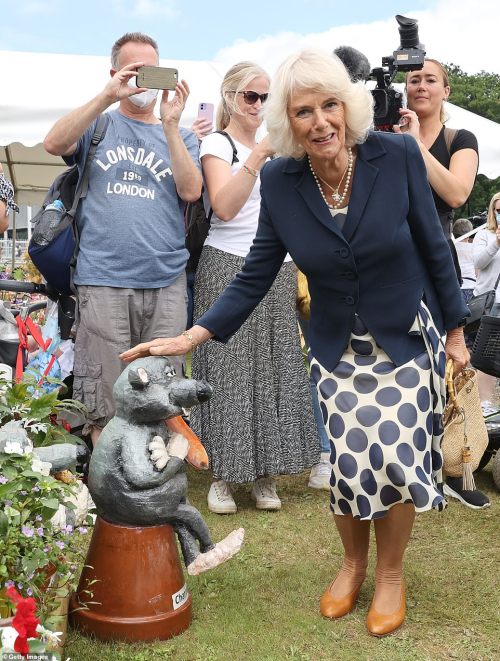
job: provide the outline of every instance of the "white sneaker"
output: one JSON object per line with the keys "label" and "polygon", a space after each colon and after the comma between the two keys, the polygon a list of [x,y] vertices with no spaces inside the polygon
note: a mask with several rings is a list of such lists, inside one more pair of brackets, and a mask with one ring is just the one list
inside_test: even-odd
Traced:
{"label": "white sneaker", "polygon": [[272,477],[258,478],[254,484],[251,493],[252,499],[256,501],[256,508],[266,510],[277,510],[281,509],[281,501],[278,496],[276,491],[275,482]]}
{"label": "white sneaker", "polygon": [[231,514],[236,513],[237,507],[227,483],[221,479],[213,482],[208,493],[207,499],[208,505],[208,509],[212,512],[220,514]]}
{"label": "white sneaker", "polygon": [[330,490],[331,465],[329,459],[324,459],[323,455],[327,453],[322,453],[320,462],[312,466],[308,483],[308,486],[312,488],[319,489]]}

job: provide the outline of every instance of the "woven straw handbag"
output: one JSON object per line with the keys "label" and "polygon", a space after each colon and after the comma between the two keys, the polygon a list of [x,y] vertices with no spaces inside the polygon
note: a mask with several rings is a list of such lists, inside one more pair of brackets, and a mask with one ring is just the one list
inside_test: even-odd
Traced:
{"label": "woven straw handbag", "polygon": [[472,368],[464,368],[457,376],[453,377],[453,361],[448,360],[446,366],[446,381],[448,393],[448,400],[443,415],[444,434],[442,443],[443,463],[443,470],[446,475],[454,477],[463,477],[463,490],[475,490],[472,472],[476,470],[488,444],[488,435],[482,412],[477,382],[477,372]]}

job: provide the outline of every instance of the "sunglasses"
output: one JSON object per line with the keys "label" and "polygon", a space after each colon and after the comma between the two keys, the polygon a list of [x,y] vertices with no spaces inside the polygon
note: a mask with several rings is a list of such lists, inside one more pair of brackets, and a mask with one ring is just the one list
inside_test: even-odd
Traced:
{"label": "sunglasses", "polygon": [[245,103],[252,105],[256,103],[259,98],[262,104],[263,104],[267,101],[268,97],[268,93],[260,94],[254,91],[242,91],[237,94],[242,94],[244,98]]}

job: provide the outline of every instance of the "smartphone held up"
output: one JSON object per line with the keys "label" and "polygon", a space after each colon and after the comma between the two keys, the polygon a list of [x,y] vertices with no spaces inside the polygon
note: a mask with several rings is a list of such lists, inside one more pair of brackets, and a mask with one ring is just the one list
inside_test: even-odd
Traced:
{"label": "smartphone held up", "polygon": [[208,120],[212,125],[213,123],[214,109],[214,105],[211,103],[201,102],[198,107],[198,119],[204,119]]}
{"label": "smartphone held up", "polygon": [[137,86],[141,88],[146,88],[162,90],[175,90],[178,80],[178,70],[174,68],[170,68],[153,66],[143,66],[138,69],[137,80]]}

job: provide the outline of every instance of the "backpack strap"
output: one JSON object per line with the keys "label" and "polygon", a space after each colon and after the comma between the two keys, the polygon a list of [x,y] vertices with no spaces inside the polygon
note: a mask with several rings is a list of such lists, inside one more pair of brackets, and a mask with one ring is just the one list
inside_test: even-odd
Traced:
{"label": "backpack strap", "polygon": [[[439,214],[445,235],[448,240],[450,240],[454,216],[454,210],[452,210],[445,214]],[[451,146],[459,130],[455,129],[444,127],[444,139],[448,156],[451,156]],[[454,257],[456,267],[458,263],[458,257],[454,254],[452,248],[452,254]]]}
{"label": "backpack strap", "polygon": [[[237,149],[235,144],[233,140],[229,134],[223,130],[215,131],[215,133],[218,133],[226,137],[230,144],[233,152],[231,165],[240,161],[237,156]],[[213,210],[214,209],[210,208],[207,218],[208,223],[210,223],[213,214]]]}
{"label": "backpack strap", "polygon": [[219,130],[221,131],[215,131],[215,133],[218,133],[226,137],[227,139],[231,145],[233,152],[232,160],[231,165],[235,163],[239,162],[239,160],[237,156],[237,149],[233,140],[229,134],[225,131],[223,130]]}
{"label": "backpack strap", "polygon": [[84,165],[81,177],[80,177],[76,188],[75,195],[71,209],[67,212],[73,219],[74,217],[81,198],[86,197],[90,172],[90,165],[94,157],[98,145],[105,135],[109,121],[109,115],[104,113],[99,116],[91,141]]}
{"label": "backpack strap", "polygon": [[[110,120],[107,113],[100,114],[94,131],[86,158],[82,174],[78,182],[72,206],[67,213],[73,221],[80,201],[80,200],[85,197],[88,191],[88,185],[90,173],[90,166],[94,158],[97,147],[104,137]],[[76,296],[77,292],[73,282],[74,274],[76,267],[77,256],[79,251],[79,231],[77,222],[72,222],[75,244],[73,256],[70,262],[70,285],[72,291]]]}
{"label": "backpack strap", "polygon": [[458,129],[454,129],[446,127],[444,129],[444,138],[448,154],[449,155],[451,155],[451,146],[455,138],[458,131]]}

